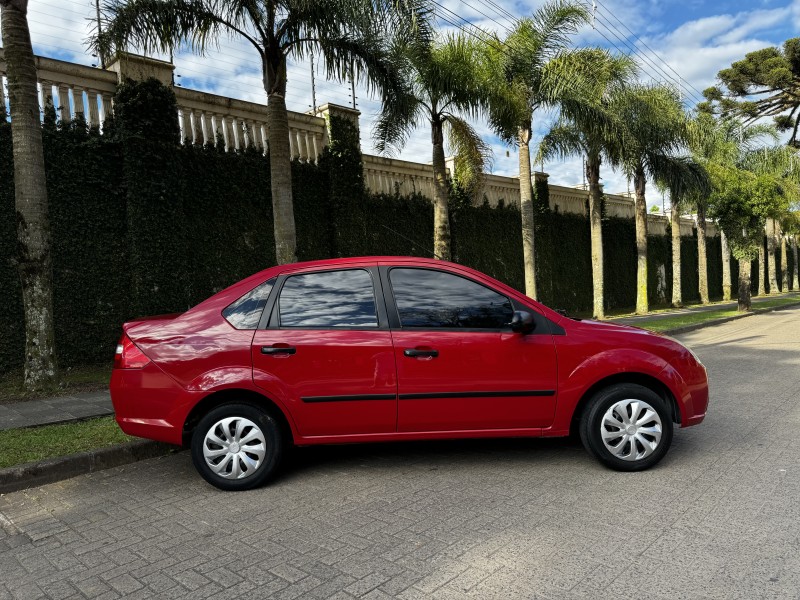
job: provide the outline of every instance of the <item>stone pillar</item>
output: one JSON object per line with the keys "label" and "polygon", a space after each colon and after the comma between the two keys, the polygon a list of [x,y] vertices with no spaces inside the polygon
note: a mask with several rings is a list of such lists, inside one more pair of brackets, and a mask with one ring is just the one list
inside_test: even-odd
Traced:
{"label": "stone pillar", "polygon": [[329,143],[334,141],[335,135],[335,131],[332,136],[331,127],[331,117],[347,119],[354,127],[359,136],[355,139],[358,141],[358,150],[361,151],[360,143],[360,129],[359,123],[360,111],[344,106],[332,104],[325,104],[317,108],[314,116],[322,117],[326,120]]}
{"label": "stone pillar", "polygon": [[124,52],[119,52],[108,64],[107,69],[118,74],[118,82],[123,84],[126,79],[131,79],[135,81],[143,81],[152,77],[158,80],[163,84],[168,86],[172,86],[173,80],[174,65],[165,61]]}
{"label": "stone pillar", "polygon": [[89,125],[93,127],[100,127],[100,117],[98,99],[98,91],[87,89],[87,98],[89,111],[88,112],[88,117]]}

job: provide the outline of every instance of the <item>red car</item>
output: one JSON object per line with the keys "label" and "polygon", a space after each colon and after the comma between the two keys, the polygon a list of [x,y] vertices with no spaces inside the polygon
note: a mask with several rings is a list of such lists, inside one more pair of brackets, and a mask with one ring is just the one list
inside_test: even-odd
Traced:
{"label": "red car", "polygon": [[566,436],[578,432],[588,451],[612,469],[638,471],[656,464],[670,448],[674,423],[684,427],[702,422],[709,402],[706,369],[691,351],[670,338],[631,327],[567,318],[484,274],[454,263],[409,257],[370,257],[319,261],[271,267],[222,291],[184,313],[145,318],[127,323],[117,349],[110,388],[118,424],[128,434],[190,447],[195,467],[208,482],[224,490],[256,488],[274,474],[286,444],[297,445],[458,438]]}

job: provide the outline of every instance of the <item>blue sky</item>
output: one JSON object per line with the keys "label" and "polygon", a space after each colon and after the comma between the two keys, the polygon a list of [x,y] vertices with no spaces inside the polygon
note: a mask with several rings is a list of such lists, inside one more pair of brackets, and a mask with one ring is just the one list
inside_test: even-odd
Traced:
{"label": "blue sky", "polygon": [[[597,15],[594,28],[586,27],[575,38],[575,45],[600,45],[635,54],[641,58],[643,79],[670,79],[675,85],[682,84],[687,107],[691,107],[702,90],[714,83],[716,73],[753,50],[780,43],[787,38],[800,35],[800,0],[709,1],[693,0],[595,0]],[[206,57],[197,57],[185,52],[175,56],[176,72],[184,86],[261,103],[265,102],[258,59],[253,50],[241,41],[223,39],[218,52],[209,52]],[[84,42],[88,36],[94,9],[94,0],[30,0],[29,19],[35,51],[40,54],[89,65],[97,61],[86,52]],[[526,15],[542,3],[538,0],[438,0],[440,13],[455,22],[456,15],[483,29],[502,32],[510,23],[509,15]],[[309,63],[295,63],[289,70],[288,108],[301,112],[308,110],[311,104]],[[474,124],[494,149],[493,173],[515,175],[518,171],[516,150],[502,145],[483,122],[477,120]],[[552,183],[563,185],[581,184],[582,178],[580,157],[572,160],[544,164]],[[374,153],[370,128],[378,109],[378,103],[368,98],[364,90],[357,89],[358,106],[361,111],[362,146],[365,152]],[[398,157],[421,162],[430,162],[430,133],[423,122]],[[326,82],[320,71],[316,79],[317,103],[350,104],[349,86],[334,82]],[[606,170],[602,173],[607,192],[620,192],[628,187],[623,175]],[[541,138],[552,121],[553,115],[535,115],[536,136]],[[654,192],[649,203],[661,204]],[[442,21],[443,28],[453,28]]]}

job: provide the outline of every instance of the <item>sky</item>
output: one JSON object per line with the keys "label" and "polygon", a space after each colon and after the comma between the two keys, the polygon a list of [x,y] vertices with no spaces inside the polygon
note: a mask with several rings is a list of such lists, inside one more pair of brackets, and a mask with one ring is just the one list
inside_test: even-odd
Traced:
{"label": "sky", "polygon": [[[719,1],[685,0],[596,0],[594,27],[587,25],[573,38],[576,46],[601,46],[638,57],[641,67],[641,80],[663,80],[681,89],[687,109],[702,100],[700,92],[715,82],[717,72],[752,51],[780,44],[789,37],[800,36],[800,0],[741,0]],[[260,75],[260,62],[255,50],[242,40],[224,38],[202,58],[183,50],[175,55],[176,81],[185,87],[261,103],[266,102]],[[85,46],[94,26],[95,0],[30,0],[28,17],[35,53],[86,65],[98,63]],[[446,20],[464,25],[464,20],[479,28],[504,34],[515,16],[526,16],[543,3],[539,0],[438,0],[436,8],[443,32],[454,28]],[[303,113],[311,109],[311,65],[306,61],[291,61],[288,76],[287,107]],[[504,145],[480,118],[472,123],[493,149],[492,173],[513,176],[518,173],[517,149]],[[361,111],[362,151],[377,155],[371,133],[380,106],[360,85],[356,89],[357,108]],[[317,106],[327,103],[351,105],[350,84],[326,80],[318,64],[315,78]],[[581,158],[545,163],[544,170],[549,173],[551,184],[577,186],[583,182]],[[431,161],[430,133],[422,122],[396,158],[426,163]],[[625,192],[629,187],[624,176],[605,167],[601,173],[607,193]],[[534,146],[553,122],[553,114],[534,114]],[[653,189],[648,195],[648,204],[661,206],[661,196]]]}

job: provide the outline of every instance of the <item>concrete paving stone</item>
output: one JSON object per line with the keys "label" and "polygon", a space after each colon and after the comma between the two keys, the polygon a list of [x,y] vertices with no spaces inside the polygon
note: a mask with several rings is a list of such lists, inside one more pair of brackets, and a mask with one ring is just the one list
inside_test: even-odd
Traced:
{"label": "concrete paving stone", "polygon": [[[753,317],[681,336],[707,364],[712,387],[710,413],[702,426],[676,431],[673,448],[661,465],[645,473],[619,474],[597,465],[575,442],[547,440],[492,440],[306,449],[297,453],[274,484],[243,494],[225,494],[210,487],[193,472],[187,452],[92,474],[0,497],[0,599],[21,593],[68,597],[200,598],[205,597],[324,598],[545,599],[620,597],[620,590],[642,590],[642,581],[649,582],[647,596],[655,600],[755,598],[797,599],[800,580],[800,441],[795,434],[800,418],[800,309]],[[53,401],[51,407],[82,407],[71,400]]]}

